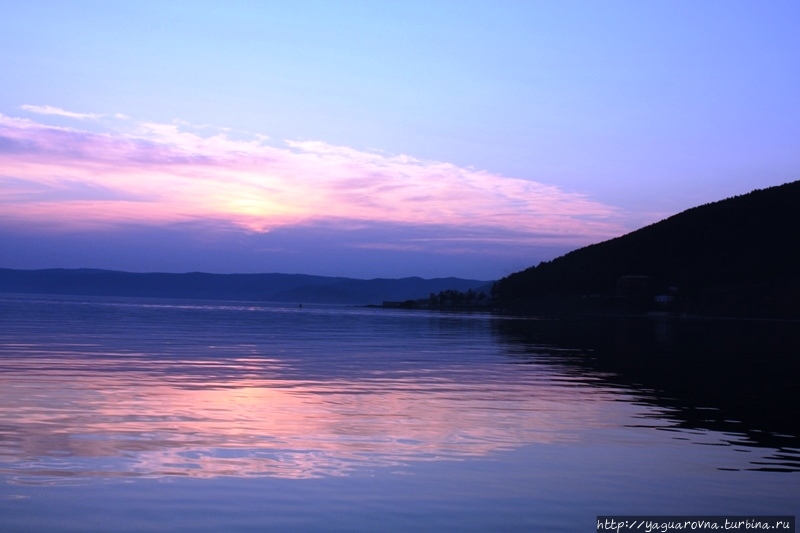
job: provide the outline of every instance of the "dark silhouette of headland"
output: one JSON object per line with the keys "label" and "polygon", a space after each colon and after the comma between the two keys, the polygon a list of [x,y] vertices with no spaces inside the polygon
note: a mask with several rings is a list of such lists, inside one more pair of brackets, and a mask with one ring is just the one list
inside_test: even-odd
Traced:
{"label": "dark silhouette of headland", "polygon": [[494,307],[536,314],[614,314],[660,312],[703,316],[800,319],[800,180],[693,208],[623,236],[583,248],[503,278],[494,285],[492,292]]}

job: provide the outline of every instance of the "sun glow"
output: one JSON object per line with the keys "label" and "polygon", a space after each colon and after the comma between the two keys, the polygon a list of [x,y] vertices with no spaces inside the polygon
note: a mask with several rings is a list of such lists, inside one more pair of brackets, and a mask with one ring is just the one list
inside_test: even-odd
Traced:
{"label": "sun glow", "polygon": [[[251,140],[235,140],[222,132],[206,137],[183,129],[181,124],[139,123],[127,132],[95,133],[0,115],[0,135],[6,146],[0,153],[3,218],[42,224],[55,221],[64,232],[71,228],[106,227],[124,223],[161,224],[200,220],[225,221],[246,231],[261,232],[280,226],[327,222],[343,227],[350,223],[388,223],[405,225],[491,229],[493,239],[514,230],[515,238],[534,242],[539,236],[592,239],[618,234],[621,230],[615,210],[578,194],[564,192],[555,187],[464,168],[447,163],[421,161],[405,155],[389,156],[315,142],[287,142],[285,148],[268,145],[262,136]],[[88,121],[96,116],[85,113],[79,119]]]}

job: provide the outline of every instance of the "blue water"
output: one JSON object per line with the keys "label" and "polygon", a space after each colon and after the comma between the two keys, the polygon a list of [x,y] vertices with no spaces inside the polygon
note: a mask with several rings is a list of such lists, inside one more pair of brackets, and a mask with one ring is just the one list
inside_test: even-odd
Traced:
{"label": "blue water", "polygon": [[800,337],[797,325],[692,323],[666,320],[568,322],[417,311],[174,300],[0,295],[0,531],[98,531],[429,530],[590,531],[598,514],[722,514],[799,515],[800,506],[800,437],[796,423],[796,366],[784,366]]}

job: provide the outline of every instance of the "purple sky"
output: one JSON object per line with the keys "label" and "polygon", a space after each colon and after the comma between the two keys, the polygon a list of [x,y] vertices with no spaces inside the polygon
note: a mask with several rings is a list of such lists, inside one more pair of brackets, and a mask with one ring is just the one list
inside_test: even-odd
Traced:
{"label": "purple sky", "polygon": [[0,25],[0,237],[0,268],[90,267],[138,271],[283,272],[359,277],[448,276],[495,279],[584,245],[614,237],[696,205],[800,178],[800,5],[795,2],[503,3],[458,2],[136,3],[9,2]]}

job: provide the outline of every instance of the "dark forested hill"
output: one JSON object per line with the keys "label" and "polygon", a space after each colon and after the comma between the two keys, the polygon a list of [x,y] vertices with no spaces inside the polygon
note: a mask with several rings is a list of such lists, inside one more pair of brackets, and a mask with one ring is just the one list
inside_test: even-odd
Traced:
{"label": "dark forested hill", "polygon": [[367,280],[339,277],[329,277],[293,274],[231,274],[189,273],[182,274],[162,273],[141,273],[88,269],[68,269],[22,270],[0,269],[0,292],[84,295],[217,299],[309,303],[354,304],[379,304],[385,300],[403,300],[427,296],[429,293],[452,289],[464,291],[485,286],[487,282],[455,278],[422,279],[417,277],[398,279],[377,279]]}
{"label": "dark forested hill", "polygon": [[655,307],[655,296],[664,295],[677,310],[692,313],[732,316],[800,317],[800,181],[765,189],[694,208],[620,237],[580,249],[501,279],[494,287],[495,299],[503,305],[535,308],[539,303],[593,298],[599,309],[611,307],[645,310]]}

